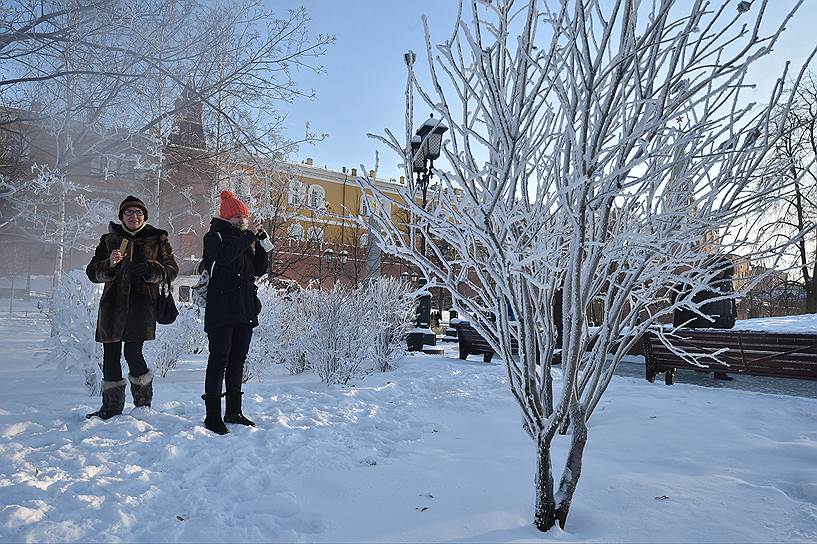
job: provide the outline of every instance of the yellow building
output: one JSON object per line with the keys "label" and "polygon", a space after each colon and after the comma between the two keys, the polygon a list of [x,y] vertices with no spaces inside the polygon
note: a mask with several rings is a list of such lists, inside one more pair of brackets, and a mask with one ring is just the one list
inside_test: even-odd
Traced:
{"label": "yellow building", "polygon": [[[246,160],[234,159],[219,166],[218,190],[230,189],[247,201],[258,215],[275,224],[275,237],[280,234],[277,230],[280,225],[286,229],[286,238],[336,244],[361,243],[355,232],[363,219],[364,224],[373,205],[371,197],[366,198],[357,180],[359,171],[355,168],[338,171],[314,165],[311,157],[300,163]],[[375,179],[376,186],[390,197],[397,199],[398,193],[405,181],[402,175],[399,180]],[[374,179],[374,171],[369,171],[369,177]]]}
{"label": "yellow building", "polygon": [[[366,198],[358,180],[360,173],[356,168],[343,168],[339,171],[315,166],[311,157],[300,163],[281,161],[257,160],[252,157],[233,156],[219,164],[217,190],[231,190],[248,203],[255,214],[264,219],[265,228],[275,243],[271,273],[303,283],[346,278],[356,285],[369,275],[372,263],[368,262],[369,238],[367,231],[368,218],[374,205],[371,198]],[[405,179],[375,179],[376,186],[388,196],[397,200]],[[382,263],[381,273],[395,274],[404,271],[404,266],[398,271],[389,263]],[[392,211],[390,206],[390,213],[397,222],[401,212],[397,207]],[[367,176],[374,179],[374,171],[369,171]],[[332,262],[332,256],[337,256],[336,262]]]}

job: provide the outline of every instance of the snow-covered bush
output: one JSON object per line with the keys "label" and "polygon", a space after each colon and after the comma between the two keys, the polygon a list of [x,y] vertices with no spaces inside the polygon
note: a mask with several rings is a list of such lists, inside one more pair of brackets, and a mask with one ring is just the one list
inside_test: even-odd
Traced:
{"label": "snow-covered bush", "polygon": [[322,381],[327,384],[347,384],[351,379],[368,374],[372,370],[373,352],[370,336],[370,313],[361,290],[352,291],[337,285],[332,289],[309,289],[303,292],[300,298],[307,327],[306,333],[303,337],[304,349],[308,363],[316,372]]}
{"label": "snow-covered bush", "polygon": [[98,309],[102,291],[101,286],[91,283],[82,270],[74,270],[62,276],[58,286],[54,291],[50,303],[49,317],[51,324],[50,355],[56,364],[57,369],[73,374],[78,374],[83,377],[86,388],[91,396],[99,394],[102,377],[102,344],[95,342],[95,335]]}
{"label": "snow-covered bush", "polygon": [[245,366],[243,378],[244,382],[258,378],[264,374],[267,369],[276,364],[282,364],[294,375],[306,370],[305,356],[301,340],[304,332],[303,312],[301,311],[300,296],[299,292],[288,292],[272,286],[263,286],[258,289],[258,296],[262,304],[262,309],[259,315],[259,324],[255,330]]}
{"label": "snow-covered bush", "polygon": [[284,302],[278,315],[278,320],[280,331],[280,342],[277,355],[277,362],[284,365],[292,375],[299,374],[312,370],[307,359],[304,339],[307,329],[302,291],[294,292],[284,292],[279,290],[278,292]]}
{"label": "snow-covered bush", "polygon": [[405,338],[411,329],[415,311],[415,301],[406,285],[398,280],[391,278],[381,278],[364,289],[362,294],[363,302],[368,308],[370,316],[369,321],[370,331],[368,339],[373,343],[374,368],[379,371],[384,372],[394,368],[395,361],[399,355],[405,352]]}
{"label": "snow-covered bush", "polygon": [[244,370],[244,381],[260,378],[272,365],[283,364],[293,375],[314,370],[323,382],[329,384],[346,384],[375,370],[385,371],[393,368],[395,360],[402,351],[402,342],[411,326],[414,302],[408,295],[408,290],[397,280],[383,279],[365,288],[350,290],[337,285],[332,289],[283,290],[272,286],[260,286],[258,293],[262,306],[258,326],[255,330]]}
{"label": "snow-covered bush", "polygon": [[203,330],[203,324],[195,307],[184,305],[178,305],[179,314],[175,322],[171,325],[157,325],[156,336],[155,340],[144,343],[145,359],[161,377],[165,377],[170,370],[174,369],[182,356],[194,353],[200,353],[206,345],[206,336]]}

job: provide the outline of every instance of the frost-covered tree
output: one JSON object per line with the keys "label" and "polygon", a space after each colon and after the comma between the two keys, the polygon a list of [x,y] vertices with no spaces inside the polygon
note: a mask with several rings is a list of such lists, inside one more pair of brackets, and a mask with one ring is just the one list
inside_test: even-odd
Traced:
{"label": "frost-covered tree", "polygon": [[[801,2],[773,3],[783,17],[779,27],[767,24],[771,1],[742,2],[595,0],[536,1],[473,1],[465,3],[451,33],[434,46],[426,24],[426,55],[431,85],[421,86],[409,71],[409,100],[415,91],[449,130],[443,155],[450,167],[432,172],[441,181],[423,208],[417,182],[410,182],[391,206],[401,206],[414,218],[409,229],[378,213],[374,233],[385,250],[411,262],[428,275],[429,287],[443,286],[505,362],[511,391],[522,412],[524,427],[536,445],[535,524],[543,532],[558,524],[564,527],[582,470],[589,419],[610,382],[617,364],[650,327],[682,307],[700,313],[699,295],[721,271],[711,253],[752,253],[749,217],[766,206],[783,177],[780,161],[767,161],[769,148],[781,136],[772,123],[772,106],[790,103],[779,80],[767,104],[750,104],[740,95],[748,83],[750,65],[773,49],[785,25]],[[378,138],[403,158],[407,179],[412,180],[412,105],[408,99],[406,137],[389,132]],[[554,473],[551,444],[562,435],[569,435],[565,466]],[[561,312],[561,380],[556,381],[553,364],[557,349],[557,312]],[[384,205],[389,199],[370,178],[362,182]],[[591,304],[601,308],[598,325],[590,328],[587,317]],[[672,332],[658,334],[671,346]]]}
{"label": "frost-covered tree", "polygon": [[415,310],[415,300],[411,295],[411,290],[402,282],[393,278],[380,278],[363,289],[362,296],[362,303],[367,307],[370,314],[369,322],[371,329],[369,337],[373,344],[374,369],[383,372],[392,370],[398,357],[405,352],[405,338],[412,329]]}
{"label": "frost-covered tree", "polygon": [[[283,115],[277,111],[281,104],[315,94],[300,87],[293,75],[296,69],[320,70],[317,60],[334,40],[331,36],[309,34],[309,17],[303,8],[274,13],[261,0],[142,0],[103,0],[88,2],[73,0],[3,0],[0,11],[0,136],[28,139],[29,169],[16,167],[12,173],[0,165],[0,229],[12,224],[29,238],[53,244],[57,250],[55,269],[58,275],[63,269],[63,252],[69,248],[85,249],[92,243],[99,209],[113,206],[125,193],[147,194],[154,221],[169,227],[173,234],[178,213],[190,215],[190,206],[172,209],[160,200],[162,193],[194,199],[167,171],[174,161],[191,161],[191,156],[169,158],[163,151],[181,135],[185,145],[201,149],[194,159],[218,164],[220,155],[238,152],[269,157],[289,152],[297,143],[322,138],[307,129],[303,137],[294,140],[282,137]],[[199,112],[198,130],[189,130],[190,113]],[[31,159],[41,167],[32,174]]]}
{"label": "frost-covered tree", "polygon": [[101,295],[101,287],[88,280],[83,270],[75,270],[65,275],[52,294],[48,311],[52,333],[48,355],[59,370],[74,374],[80,374],[90,395],[98,395],[102,377],[102,344],[95,341],[98,306]]}
{"label": "frost-covered tree", "polygon": [[781,190],[780,197],[771,214],[764,214],[764,224],[760,237],[773,243],[781,237],[797,239],[797,243],[789,249],[791,254],[788,260],[791,266],[790,278],[778,279],[777,285],[767,287],[766,296],[770,299],[775,298],[768,287],[772,287],[777,295],[794,293],[801,288],[805,295],[805,311],[809,313],[817,312],[817,168],[815,167],[815,157],[817,157],[817,73],[808,73],[800,86],[794,89],[795,98],[791,107],[780,106],[781,137],[774,147],[774,159],[784,161],[789,166],[786,172],[791,183]]}
{"label": "frost-covered tree", "polygon": [[203,351],[207,344],[206,335],[203,329],[203,323],[196,308],[194,306],[178,304],[179,315],[172,325],[161,325],[157,327],[156,338],[152,341],[145,343],[145,358],[148,364],[162,377],[166,377],[169,372],[175,368],[182,357]]}

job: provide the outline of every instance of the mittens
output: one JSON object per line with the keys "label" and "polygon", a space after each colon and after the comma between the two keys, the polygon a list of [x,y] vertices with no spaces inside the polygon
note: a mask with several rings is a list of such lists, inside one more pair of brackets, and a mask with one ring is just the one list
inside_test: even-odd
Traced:
{"label": "mittens", "polygon": [[131,265],[129,273],[132,279],[140,279],[144,281],[146,276],[150,273],[150,269],[147,263],[142,262]]}

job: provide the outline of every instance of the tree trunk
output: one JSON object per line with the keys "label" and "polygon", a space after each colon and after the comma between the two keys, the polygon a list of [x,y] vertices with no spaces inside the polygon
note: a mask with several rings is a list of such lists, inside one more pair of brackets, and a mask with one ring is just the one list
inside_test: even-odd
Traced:
{"label": "tree trunk", "polygon": [[806,313],[817,313],[817,279],[813,278],[810,282],[807,282],[805,286],[806,296]]}
{"label": "tree trunk", "polygon": [[551,456],[550,447],[552,442],[541,435],[537,440],[537,468],[535,482],[535,517],[534,522],[536,526],[540,531],[545,532],[552,528],[556,521],[556,504],[554,496],[554,483],[552,471]]}
{"label": "tree trunk", "polygon": [[587,440],[587,428],[585,418],[585,410],[579,403],[575,403],[571,412],[571,422],[572,436],[571,445],[563,474],[560,483],[558,494],[559,503],[555,514],[563,531],[572,501],[581,473],[583,461],[583,453]]}

